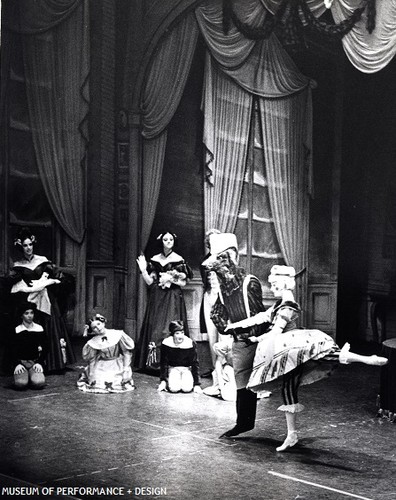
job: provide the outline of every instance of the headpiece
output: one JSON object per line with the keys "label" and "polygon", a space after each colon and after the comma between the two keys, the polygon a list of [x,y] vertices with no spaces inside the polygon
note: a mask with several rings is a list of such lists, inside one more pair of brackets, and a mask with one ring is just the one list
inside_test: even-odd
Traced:
{"label": "headpiece", "polygon": [[238,245],[236,235],[232,233],[214,233],[209,236],[210,252],[213,256],[221,253],[230,248],[234,248],[238,251]]}
{"label": "headpiece", "polygon": [[98,313],[96,313],[93,317],[88,320],[88,324],[89,324],[94,321],[101,321],[102,323],[106,323],[107,319],[102,315]]}
{"label": "headpiece", "polygon": [[22,248],[23,241],[28,238],[33,242],[31,243],[36,243],[36,238],[29,228],[25,227],[24,227],[19,230],[17,237],[14,240],[14,246],[17,246]]}
{"label": "headpiece", "polygon": [[169,332],[173,335],[175,332],[180,331],[184,331],[184,325],[183,321],[179,320],[173,320],[175,321],[171,321],[169,325]]}
{"label": "headpiece", "polygon": [[165,231],[161,233],[157,236],[156,240],[157,239],[158,240],[162,240],[162,239],[165,234],[169,234],[173,236],[173,237],[175,241],[177,239],[177,235],[171,231]]}
{"label": "headpiece", "polygon": [[296,274],[294,267],[290,266],[280,265],[274,265],[271,269],[270,275],[269,275],[268,279],[269,283],[271,283],[275,281],[281,277],[282,278],[295,278]]}
{"label": "headpiece", "polygon": [[213,234],[219,234],[222,232],[216,229],[212,228],[207,231],[206,230],[205,237],[205,243],[206,247],[210,248],[210,236]]}

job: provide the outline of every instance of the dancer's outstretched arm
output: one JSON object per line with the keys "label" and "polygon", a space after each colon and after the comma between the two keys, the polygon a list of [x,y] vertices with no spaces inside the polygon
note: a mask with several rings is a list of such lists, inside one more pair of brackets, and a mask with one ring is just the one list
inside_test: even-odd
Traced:
{"label": "dancer's outstretched arm", "polygon": [[226,328],[226,331],[232,329],[243,328],[247,328],[265,323],[267,323],[271,321],[270,315],[267,310],[259,313],[255,315],[234,323],[229,323]]}

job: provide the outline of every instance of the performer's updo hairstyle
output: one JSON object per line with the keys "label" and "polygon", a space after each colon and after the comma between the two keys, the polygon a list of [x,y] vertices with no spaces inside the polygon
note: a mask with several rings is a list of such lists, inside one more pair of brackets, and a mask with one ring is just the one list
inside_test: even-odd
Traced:
{"label": "performer's updo hairstyle", "polygon": [[25,302],[20,303],[17,308],[17,317],[20,318],[21,318],[24,313],[28,310],[32,310],[34,314],[35,313],[37,309],[37,305],[35,303],[27,301],[23,301]]}
{"label": "performer's updo hairstyle", "polygon": [[17,250],[22,253],[23,253],[23,243],[26,239],[30,239],[34,245],[37,241],[36,237],[28,227],[22,227],[18,232],[16,237],[14,240],[14,245]]}
{"label": "performer's updo hairstyle", "polygon": [[106,324],[107,320],[106,317],[105,317],[99,313],[96,313],[96,314],[87,320],[86,323],[88,326],[88,333],[90,333],[92,332],[91,323],[95,321],[99,321],[105,324]]}
{"label": "performer's updo hairstyle", "polygon": [[173,320],[175,321],[171,321],[169,325],[169,331],[171,335],[172,335],[178,331],[184,331],[184,324],[182,320]]}
{"label": "performer's updo hairstyle", "polygon": [[162,252],[163,248],[163,238],[166,234],[170,234],[173,238],[174,239],[174,243],[173,248],[176,248],[178,243],[178,240],[177,235],[170,230],[165,230],[158,235],[156,239],[157,246],[159,251]]}

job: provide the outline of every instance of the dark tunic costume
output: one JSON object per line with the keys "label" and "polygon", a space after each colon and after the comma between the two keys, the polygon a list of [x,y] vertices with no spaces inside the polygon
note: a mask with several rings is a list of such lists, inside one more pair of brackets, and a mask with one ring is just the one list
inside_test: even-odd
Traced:
{"label": "dark tunic costume", "polygon": [[34,364],[38,363],[45,369],[45,360],[47,352],[47,338],[42,326],[35,323],[28,330],[23,324],[16,326],[12,341],[12,347],[14,362],[15,366],[21,364],[28,370],[30,370]]}
{"label": "dark tunic costume", "polygon": [[[222,334],[229,334],[229,331],[224,332],[228,322],[234,323],[255,315],[265,310],[262,300],[262,290],[260,282],[255,276],[249,275],[240,279],[240,283],[231,291],[227,291],[221,283],[220,287],[221,291],[221,296],[216,303],[212,311],[211,317],[218,330]],[[234,333],[234,341],[232,349],[233,364],[237,386],[237,389],[245,388],[248,382],[253,365],[253,361],[257,345],[257,343],[249,343],[248,338],[252,336],[258,336],[265,332],[266,325],[259,325],[245,329],[238,329],[238,333]]]}
{"label": "dark tunic costume", "polygon": [[190,369],[192,374],[195,386],[200,384],[199,373],[199,364],[196,345],[191,339],[188,338],[183,341],[183,345],[174,347],[173,342],[168,342],[166,338],[161,345],[161,361],[160,380],[168,381],[169,373],[169,369],[173,367],[186,367]]}

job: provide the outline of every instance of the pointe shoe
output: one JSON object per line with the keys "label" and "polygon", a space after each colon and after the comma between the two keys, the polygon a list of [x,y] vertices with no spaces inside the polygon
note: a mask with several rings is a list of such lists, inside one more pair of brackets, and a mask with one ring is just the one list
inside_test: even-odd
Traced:
{"label": "pointe shoe", "polygon": [[350,364],[351,362],[349,359],[350,344],[349,343],[345,343],[340,352],[339,357],[339,363],[342,364]]}
{"label": "pointe shoe", "polygon": [[372,355],[368,357],[367,364],[375,366],[383,366],[387,364],[388,363],[388,359],[384,357],[381,357],[376,355]]}
{"label": "pointe shoe", "polygon": [[285,450],[294,446],[298,443],[298,439],[297,432],[295,431],[287,435],[286,439],[282,445],[276,448],[276,451],[279,452],[285,451]]}
{"label": "pointe shoe", "polygon": [[253,427],[241,427],[236,425],[236,426],[222,434],[220,437],[221,438],[229,438],[235,436],[253,429]]}

